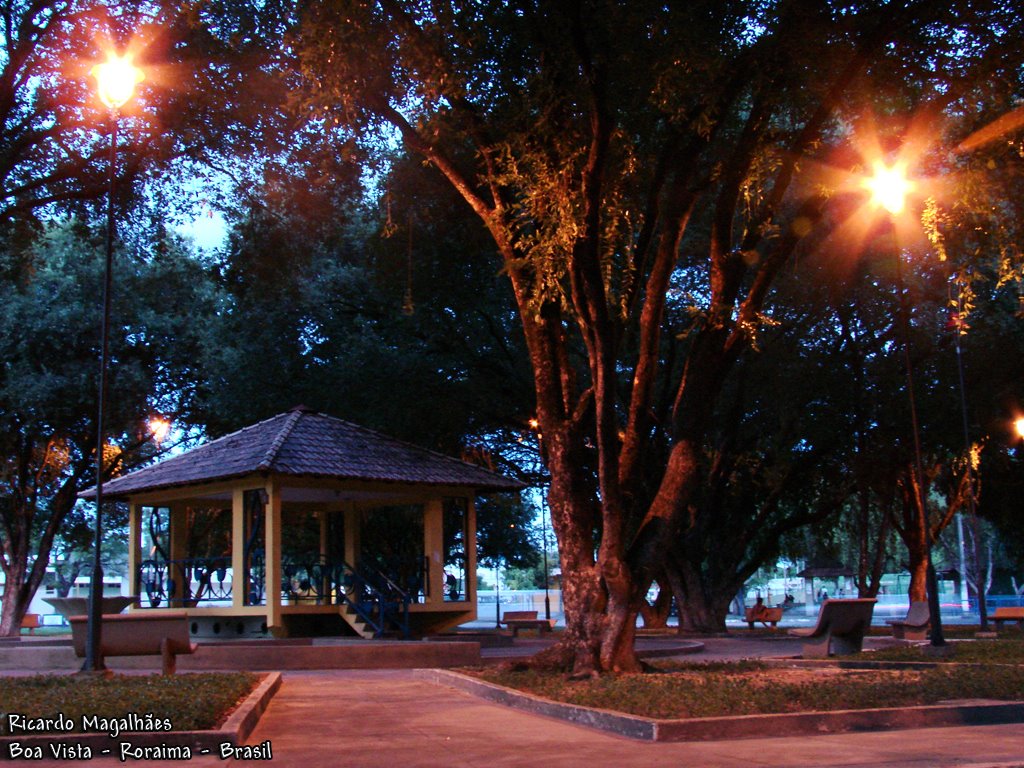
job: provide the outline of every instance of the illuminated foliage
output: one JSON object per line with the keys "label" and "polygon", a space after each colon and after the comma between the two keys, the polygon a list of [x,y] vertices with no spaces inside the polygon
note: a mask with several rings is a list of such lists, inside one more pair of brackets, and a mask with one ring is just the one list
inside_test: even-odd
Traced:
{"label": "illuminated foliage", "polygon": [[[870,246],[880,221],[866,212],[863,189],[853,181],[894,149],[928,163],[951,141],[942,123],[967,113],[992,120],[1019,84],[1021,17],[1005,3],[687,3],[448,3],[383,1],[303,3],[292,45],[303,68],[302,100],[313,114],[337,120],[365,137],[383,126],[441,174],[488,230],[500,267],[511,281],[534,375],[537,411],[551,483],[551,516],[559,541],[569,626],[552,658],[579,671],[637,669],[631,629],[643,597],[680,533],[699,537],[709,522],[694,505],[716,424],[724,418],[722,392],[778,310],[772,289],[787,266],[825,246],[852,259]],[[665,321],[679,304],[673,291],[686,284],[694,326],[672,329],[687,338],[668,365]]]}

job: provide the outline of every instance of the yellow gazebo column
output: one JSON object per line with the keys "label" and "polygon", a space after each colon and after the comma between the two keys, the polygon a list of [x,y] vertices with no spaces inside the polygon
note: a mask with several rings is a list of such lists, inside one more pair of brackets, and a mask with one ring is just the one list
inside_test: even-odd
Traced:
{"label": "yellow gazebo column", "polygon": [[168,505],[169,525],[169,555],[168,574],[173,583],[173,588],[168,595],[168,606],[173,607],[185,607],[186,590],[190,585],[185,585],[186,573],[183,562],[187,556],[187,510],[184,504],[177,501]]}
{"label": "yellow gazebo column", "polygon": [[282,524],[280,488],[271,480],[266,485],[267,501],[265,512],[266,608],[267,626],[275,636],[283,634],[283,628],[281,616],[282,550],[281,546]]}
{"label": "yellow gazebo column", "polygon": [[476,573],[477,569],[477,526],[475,498],[471,492],[467,499],[466,539],[464,543],[466,562],[466,568],[464,590],[464,598],[472,604],[474,613],[476,613],[477,595]]}
{"label": "yellow gazebo column", "polygon": [[[129,505],[128,526],[129,531],[128,546],[128,589],[130,595],[137,596],[141,595],[139,570],[142,559],[141,544],[141,523],[142,517],[140,505],[131,501]],[[133,605],[129,610],[134,610],[137,606]]]}
{"label": "yellow gazebo column", "polygon": [[424,550],[428,556],[428,571],[429,591],[425,599],[428,604],[442,604],[444,600],[444,592],[445,586],[443,552],[443,504],[441,498],[431,498],[424,506]]}
{"label": "yellow gazebo column", "polygon": [[244,606],[246,594],[246,568],[244,547],[245,543],[245,528],[244,489],[234,489],[232,493],[232,545],[231,549],[232,585],[232,608],[240,608]]}

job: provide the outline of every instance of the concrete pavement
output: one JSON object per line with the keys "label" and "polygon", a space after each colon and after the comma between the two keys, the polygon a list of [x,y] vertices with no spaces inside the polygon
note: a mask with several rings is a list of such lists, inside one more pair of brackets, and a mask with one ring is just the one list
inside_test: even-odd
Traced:
{"label": "concrete pavement", "polygon": [[353,768],[458,766],[500,768],[516,766],[542,766],[556,768],[691,766],[702,768],[855,766],[862,768],[969,766],[1024,766],[1024,730],[1020,725],[936,729],[822,736],[811,738],[773,738],[698,743],[656,744],[640,742],[489,704],[462,692],[413,679],[408,671],[359,671],[304,674],[287,680],[250,739],[254,744],[270,739],[276,759],[310,768],[348,766]]}
{"label": "concrete pavement", "polygon": [[[640,742],[486,702],[464,692],[416,679],[411,670],[334,670],[285,672],[284,683],[249,740],[250,744],[270,743],[274,764],[309,768],[429,768],[541,766],[545,768],[650,768],[660,766],[691,766],[695,768],[821,768],[829,765],[856,768],[999,768],[1024,767],[1024,725],[940,728],[803,737],[765,738],[695,743],[652,743]],[[776,639],[711,638],[704,653],[688,657],[693,660],[788,654],[792,641]],[[195,759],[187,764],[205,767],[227,763],[212,755]],[[174,766],[180,762],[148,761],[135,765]],[[121,765],[115,760],[94,760],[91,765]],[[36,765],[64,764],[44,761]]]}

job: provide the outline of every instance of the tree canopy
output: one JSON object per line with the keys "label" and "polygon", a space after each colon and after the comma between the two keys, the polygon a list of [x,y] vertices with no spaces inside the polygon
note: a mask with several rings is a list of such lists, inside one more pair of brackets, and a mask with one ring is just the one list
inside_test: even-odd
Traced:
{"label": "tree canopy", "polygon": [[[694,505],[710,434],[720,418],[723,390],[774,318],[774,287],[786,266],[827,246],[856,260],[880,220],[867,209],[858,178],[893,151],[930,164],[967,132],[965,118],[980,124],[998,117],[1019,91],[1019,14],[1006,3],[686,3],[419,3],[390,0],[374,3],[322,2],[301,4],[301,24],[291,41],[303,66],[304,102],[316,115],[341,121],[365,136],[384,124],[398,133],[407,149],[435,167],[488,229],[500,266],[510,278],[534,376],[537,412],[550,478],[551,515],[559,541],[569,625],[555,656],[577,670],[636,668],[631,628],[648,587],[680,535],[699,535],[707,520]],[[683,286],[690,319],[679,365],[665,365],[667,317]],[[658,397],[672,405],[662,419],[653,407]]]}
{"label": "tree canopy", "polygon": [[[99,300],[103,268],[103,243],[78,221],[54,222],[24,251],[9,245],[0,258],[0,301],[5,309],[0,320],[0,485],[0,565],[6,578],[0,634],[17,630],[20,614],[43,579],[55,537],[76,502],[77,493],[95,480]],[[118,266],[119,287],[112,310],[118,321],[111,335],[111,355],[118,361],[109,380],[108,430],[104,460],[106,473],[119,474],[152,456],[155,450],[147,423],[154,415],[176,411],[187,402],[197,372],[194,366],[202,326],[191,321],[211,312],[211,283],[202,265],[171,240],[151,254],[138,254]]]}
{"label": "tree canopy", "polygon": [[[1007,0],[863,2],[812,0],[705,2],[435,2],[428,0],[229,2],[189,6],[41,1],[11,4],[0,42],[0,207],[4,252],[2,287],[13,309],[2,330],[4,417],[12,423],[8,479],[31,471],[47,488],[10,487],[8,508],[59,511],[88,474],[91,366],[63,366],[96,353],[87,329],[89,272],[94,202],[103,188],[107,117],[88,96],[85,72],[107,39],[148,65],[143,97],[124,119],[115,175],[130,264],[124,277],[115,443],[126,451],[147,408],[157,404],[215,436],[301,403],[443,450],[510,467],[546,485],[563,578],[568,631],[545,660],[580,672],[638,669],[632,634],[653,580],[675,591],[686,627],[716,630],[739,583],[807,526],[843,514],[857,519],[862,589],[870,590],[888,532],[899,528],[912,552],[924,526],[938,527],[978,486],[962,467],[979,451],[995,482],[978,496],[979,508],[999,522],[1016,465],[1004,426],[1024,399],[1017,364],[995,367],[992,355],[1020,349],[1022,49],[1023,18]],[[167,234],[166,219],[184,195],[147,172],[174,168],[229,177],[229,243],[212,258],[194,258]],[[918,381],[923,438],[936,520],[914,508],[913,453],[899,349],[903,311]],[[908,170],[907,210],[891,215],[872,202],[864,180],[879,168]],[[967,366],[969,446],[950,411],[957,408],[955,340]],[[524,530],[523,508],[509,508],[492,517]]]}

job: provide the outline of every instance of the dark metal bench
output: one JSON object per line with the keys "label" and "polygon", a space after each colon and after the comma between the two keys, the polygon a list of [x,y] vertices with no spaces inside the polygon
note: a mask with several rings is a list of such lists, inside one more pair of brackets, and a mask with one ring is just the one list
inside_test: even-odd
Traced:
{"label": "dark metal bench", "polygon": [[[153,616],[138,613],[122,614],[106,614],[102,616],[101,643],[101,656],[159,655],[162,659],[162,674],[174,674],[176,667],[176,654],[192,654],[198,646],[190,642],[188,618],[184,610]],[[88,616],[69,616],[76,656],[85,657],[88,628]]]}
{"label": "dark metal bench", "polygon": [[843,655],[861,652],[864,636],[870,626],[876,598],[858,598],[856,599],[832,599],[824,601],[820,609],[816,626],[809,629],[792,629],[789,634],[804,638],[802,653],[802,658],[826,658],[830,655]]}

